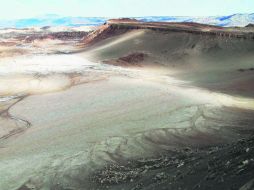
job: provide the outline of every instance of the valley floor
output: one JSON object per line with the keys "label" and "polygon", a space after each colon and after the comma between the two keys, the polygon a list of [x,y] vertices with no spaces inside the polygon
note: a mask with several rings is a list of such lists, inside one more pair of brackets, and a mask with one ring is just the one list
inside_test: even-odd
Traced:
{"label": "valley floor", "polygon": [[[156,74],[150,70],[131,68],[125,68],[86,61],[83,55],[61,55],[57,56],[34,58],[32,65],[22,59],[15,64],[24,64],[20,75],[13,74],[1,79],[6,81],[2,85],[1,111],[0,168],[0,188],[4,190],[17,189],[21,190],[32,189],[115,189],[123,188],[128,189],[180,189],[195,189],[195,184],[203,190],[221,180],[220,188],[230,187],[235,184],[226,185],[237,179],[235,175],[229,178],[216,167],[227,167],[224,172],[229,172],[233,167],[238,172],[243,172],[246,177],[237,184],[237,188],[252,180],[253,154],[253,147],[252,140],[244,140],[242,146],[231,145],[221,146],[222,143],[231,143],[243,138],[248,138],[252,131],[254,102],[252,98],[241,98],[190,86],[187,81],[181,81],[165,75]],[[77,63],[65,64],[72,69],[63,70],[61,66],[48,67],[39,71],[33,70],[42,66],[43,58],[48,64],[63,60],[76,60]],[[11,86],[16,79],[16,86]],[[233,154],[238,154],[239,158]]]}

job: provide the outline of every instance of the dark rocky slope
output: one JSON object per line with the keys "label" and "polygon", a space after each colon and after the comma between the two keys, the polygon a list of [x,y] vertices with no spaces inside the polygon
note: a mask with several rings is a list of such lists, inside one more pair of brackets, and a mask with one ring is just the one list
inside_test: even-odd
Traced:
{"label": "dark rocky slope", "polygon": [[111,165],[95,174],[92,178],[97,187],[93,189],[119,189],[119,188],[136,190],[141,189],[151,190],[155,189],[160,190],[206,190],[210,189],[225,190],[254,190],[254,136],[252,136],[248,139],[239,139],[239,141],[235,143],[221,146],[216,146],[208,148],[192,149],[187,147],[179,150],[173,151],[168,154],[155,159],[144,159],[130,162],[124,166],[118,165]]}

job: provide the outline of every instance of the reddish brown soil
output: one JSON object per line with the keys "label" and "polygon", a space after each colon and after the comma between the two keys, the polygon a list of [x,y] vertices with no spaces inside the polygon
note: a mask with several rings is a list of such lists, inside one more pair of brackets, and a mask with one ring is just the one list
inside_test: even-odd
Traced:
{"label": "reddish brown soil", "polygon": [[17,44],[14,42],[0,42],[0,45],[3,46],[15,46]]}
{"label": "reddish brown soil", "polygon": [[134,54],[130,54],[126,56],[118,58],[119,59],[108,60],[104,61],[104,63],[113,65],[129,67],[134,66],[138,66],[138,67],[142,66],[141,64],[145,59],[148,55],[143,53],[132,53]]}
{"label": "reddish brown soil", "polygon": [[107,24],[101,25],[103,26],[98,27],[98,29],[88,35],[83,41],[84,45],[92,45],[102,40],[115,36],[126,33],[126,32],[130,30],[125,28],[120,28],[114,29],[112,26],[112,25],[105,23]]}

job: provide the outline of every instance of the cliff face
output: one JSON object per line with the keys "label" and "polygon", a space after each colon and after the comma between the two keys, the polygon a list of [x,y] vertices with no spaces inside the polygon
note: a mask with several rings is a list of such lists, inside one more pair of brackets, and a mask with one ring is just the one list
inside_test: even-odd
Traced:
{"label": "cliff face", "polygon": [[84,44],[87,45],[92,45],[98,42],[111,37],[123,34],[134,29],[139,29],[131,26],[124,26],[120,24],[123,23],[127,23],[125,24],[132,23],[141,23],[134,19],[124,18],[122,19],[111,19],[107,21],[104,25],[99,26],[96,30],[89,34],[84,40]]}
{"label": "cliff face", "polygon": [[113,25],[106,23],[105,24],[99,27],[98,28],[98,29],[89,34],[83,41],[85,45],[92,45],[100,41],[111,37],[114,36],[118,35],[123,34],[130,30],[131,29],[121,27],[117,27],[117,28]]}

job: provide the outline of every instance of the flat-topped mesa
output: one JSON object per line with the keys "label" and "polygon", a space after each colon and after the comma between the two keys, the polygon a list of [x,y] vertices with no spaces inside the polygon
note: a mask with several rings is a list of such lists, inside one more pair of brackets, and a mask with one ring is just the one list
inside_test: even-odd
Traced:
{"label": "flat-topped mesa", "polygon": [[96,30],[88,35],[84,40],[84,44],[89,45],[116,35],[122,34],[131,30],[135,30],[146,29],[158,31],[169,32],[182,32],[203,35],[214,35],[224,37],[240,38],[247,39],[254,39],[254,29],[249,29],[252,27],[235,27],[229,28],[217,26],[203,24],[188,22],[182,22],[178,23],[174,22],[143,22],[135,19],[123,18],[121,19],[114,19],[108,20],[105,24],[101,26]]}

